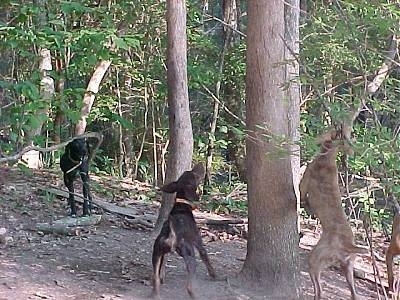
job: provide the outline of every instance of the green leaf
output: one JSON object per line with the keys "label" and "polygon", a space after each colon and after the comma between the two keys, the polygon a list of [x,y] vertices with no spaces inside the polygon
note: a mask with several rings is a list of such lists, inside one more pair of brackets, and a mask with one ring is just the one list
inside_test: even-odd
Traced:
{"label": "green leaf", "polygon": [[113,40],[118,49],[128,50],[129,48],[128,44],[124,41],[124,39],[118,37],[114,37]]}
{"label": "green leaf", "polygon": [[228,133],[228,127],[224,125],[220,127],[219,130],[221,133]]}
{"label": "green leaf", "polygon": [[78,2],[68,1],[61,1],[61,3],[60,7],[62,12],[66,14],[70,14],[74,12],[77,13],[87,13],[92,11],[92,9],[83,5],[82,4]]}

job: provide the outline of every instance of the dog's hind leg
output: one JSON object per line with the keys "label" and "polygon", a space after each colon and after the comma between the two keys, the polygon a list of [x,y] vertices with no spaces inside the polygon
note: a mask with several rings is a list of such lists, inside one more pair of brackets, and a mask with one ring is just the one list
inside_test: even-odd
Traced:
{"label": "dog's hind leg", "polygon": [[187,290],[190,296],[194,298],[193,288],[192,283],[196,268],[196,261],[194,247],[186,242],[177,249],[178,254],[182,256],[185,262],[186,267],[188,272],[187,286]]}
{"label": "dog's hind leg", "polygon": [[322,295],[321,279],[320,278],[321,272],[323,268],[321,256],[314,250],[318,250],[319,249],[315,248],[314,249],[311,253],[309,259],[309,265],[310,269],[309,271],[312,283],[313,283],[314,290],[315,296],[314,295],[314,300],[320,300]]}
{"label": "dog's hind leg", "polygon": [[343,263],[342,264],[343,269],[345,274],[346,280],[350,289],[352,298],[352,300],[357,300],[360,298],[359,297],[356,292],[355,288],[354,275],[354,265],[355,257],[356,256],[352,255]]}
{"label": "dog's hind leg", "polygon": [[195,246],[199,253],[201,259],[206,266],[209,276],[215,279],[216,277],[216,273],[210,262],[206,249],[204,247],[200,235],[199,238],[197,238],[195,242]]}
{"label": "dog's hind leg", "polygon": [[165,270],[165,263],[164,256],[165,256],[164,254],[161,258],[160,267],[159,266],[160,281],[162,285],[164,283],[166,271]]}
{"label": "dog's hind leg", "polygon": [[390,245],[387,251],[386,256],[386,261],[388,278],[389,288],[390,291],[393,291],[394,280],[393,265],[393,259],[394,257],[392,252],[391,245]]}
{"label": "dog's hind leg", "polygon": [[[160,250],[156,244],[155,243],[152,257],[153,271],[153,279],[152,277],[153,283],[153,290],[151,296],[154,297],[158,297],[159,295],[160,286],[161,280],[160,274],[164,258],[164,254],[159,251],[156,251],[157,249]],[[162,280],[164,279],[163,277]]]}

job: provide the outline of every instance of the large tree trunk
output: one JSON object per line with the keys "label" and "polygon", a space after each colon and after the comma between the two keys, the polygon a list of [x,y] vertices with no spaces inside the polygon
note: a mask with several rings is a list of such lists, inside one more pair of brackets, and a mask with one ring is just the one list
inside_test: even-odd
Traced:
{"label": "large tree trunk", "polygon": [[281,87],[285,80],[285,66],[283,65],[285,48],[283,38],[285,33],[284,14],[284,2],[279,0],[249,0],[248,5],[247,66],[246,83],[246,125],[248,134],[246,142],[249,214],[249,230],[246,260],[241,271],[240,276],[249,281],[257,284],[272,298],[292,299],[299,298],[299,280],[297,218],[296,207],[296,199],[293,185],[290,152],[290,146],[284,146],[289,139],[288,120],[288,105],[285,99],[285,94]]}
{"label": "large tree trunk", "polygon": [[[187,66],[186,25],[186,9],[185,0],[167,0],[167,30],[168,42],[167,65],[168,98],[169,110],[169,136],[170,140],[166,176],[166,183],[176,180],[184,171],[191,169],[192,156],[193,152],[193,137],[190,114],[187,81]],[[170,211],[174,203],[174,195],[163,193],[161,207],[155,228],[155,232],[159,231],[163,223],[167,218]]]}

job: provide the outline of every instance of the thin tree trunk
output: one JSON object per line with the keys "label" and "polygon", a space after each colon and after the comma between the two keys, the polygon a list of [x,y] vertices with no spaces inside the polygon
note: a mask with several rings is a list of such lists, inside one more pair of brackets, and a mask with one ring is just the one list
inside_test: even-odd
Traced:
{"label": "thin tree trunk", "polygon": [[79,135],[84,133],[86,129],[87,122],[86,120],[90,113],[92,107],[94,103],[95,97],[99,90],[100,85],[102,80],[111,64],[111,61],[104,60],[99,63],[94,72],[91,78],[87,87],[83,100],[83,106],[81,109],[81,117],[75,127],[75,135]]}
{"label": "thin tree trunk", "polygon": [[36,135],[40,135],[45,121],[49,113],[49,108],[50,102],[54,95],[55,91],[54,82],[53,78],[48,75],[48,71],[52,71],[51,56],[50,50],[46,49],[40,49],[40,64],[39,68],[41,72],[42,76],[40,83],[40,94],[42,99],[45,103],[44,108],[38,111],[37,113],[39,117],[39,126],[31,131],[31,137],[34,137]]}
{"label": "thin tree trunk", "polygon": [[[119,123],[118,126],[118,141],[119,145],[118,166],[118,172],[121,179],[124,175],[123,169],[124,169],[125,156],[126,152],[125,145],[123,141],[124,139],[123,131],[123,127],[121,123]],[[116,69],[116,80],[115,78],[116,84],[116,92],[118,100],[118,113],[119,117],[123,118],[122,112],[121,93],[119,81],[119,71],[117,67]]]}
{"label": "thin tree trunk", "polygon": [[396,35],[391,36],[391,41],[387,56],[385,56],[385,59],[377,73],[372,82],[370,82],[367,86],[367,92],[370,94],[375,94],[384,81],[386,79],[394,64],[394,60],[398,52],[399,41],[399,37]]}
{"label": "thin tree trunk", "polygon": [[[61,96],[64,90],[65,84],[65,80],[63,72],[64,70],[62,61],[59,57],[55,61],[55,67],[58,78],[55,83],[55,91],[58,96],[59,99],[61,99]],[[54,124],[52,138],[55,143],[60,143],[61,139],[61,132],[62,124],[64,120],[64,114],[61,109],[61,104],[57,109],[54,121]]]}
{"label": "thin tree trunk", "polygon": [[[28,133],[29,141],[35,136],[41,134],[43,126],[48,117],[49,113],[50,102],[54,95],[55,91],[54,82],[53,78],[49,76],[48,71],[52,71],[51,55],[50,50],[43,48],[39,50],[40,59],[39,68],[42,77],[40,83],[40,95],[43,102],[43,108],[37,111],[37,116],[38,126],[34,128]],[[47,19],[46,10],[47,0],[35,0],[34,2],[39,9],[40,13],[38,15],[38,22],[40,27],[44,27],[47,23]]]}
{"label": "thin tree trunk", "polygon": [[[54,85],[54,80],[48,75],[48,71],[52,69],[51,61],[51,57],[50,50],[46,49],[40,49],[40,63],[39,68],[42,75],[42,78],[40,82],[40,95],[43,102],[43,108],[39,109],[36,113],[37,127],[31,128],[28,133],[27,131],[28,143],[33,144],[32,140],[35,136],[39,136],[42,132],[42,128],[47,119],[48,119],[50,103],[53,97],[55,92]],[[27,162],[29,168],[36,169],[40,168],[42,165],[41,154],[37,151],[33,150],[22,155],[22,159]]]}
{"label": "thin tree trunk", "polygon": [[159,174],[158,169],[158,163],[157,147],[158,149],[157,142],[156,129],[155,116],[155,112],[154,101],[151,101],[151,106],[152,126],[152,132],[153,146],[153,150],[154,170],[154,185],[157,186],[158,186],[158,178]]}
{"label": "thin tree trunk", "polygon": [[[216,97],[220,100],[221,81],[224,68],[225,56],[229,48],[231,42],[232,32],[232,28],[236,29],[237,20],[236,5],[236,0],[223,0],[223,6],[224,10],[223,12],[224,18],[224,22],[230,26],[224,25],[223,34],[223,44],[220,56],[220,60],[218,72],[218,80],[216,84],[215,93]],[[213,155],[215,140],[215,133],[218,119],[219,109],[219,102],[214,100],[214,105],[210,131],[208,139],[207,154],[206,169],[206,173],[204,183],[205,185],[209,185],[211,176]]]}
{"label": "thin tree trunk", "polygon": [[[176,180],[184,171],[191,169],[193,149],[193,137],[190,114],[187,81],[187,69],[186,8],[185,0],[167,0],[167,32],[168,40],[167,63],[168,100],[169,108],[169,133],[170,141],[168,157],[166,177],[166,183]],[[174,204],[174,195],[163,193],[161,206],[158,218],[155,227],[155,232],[159,232],[163,223],[167,218]]]}
{"label": "thin tree trunk", "polygon": [[[300,0],[287,0],[285,3],[285,41],[286,81],[287,87],[286,92],[289,105],[289,110],[288,114],[289,122],[289,133],[291,148],[291,160],[293,179],[297,202],[297,210],[300,211],[300,204],[299,185],[301,176],[300,171],[300,144],[299,146],[300,136],[299,128],[300,120],[300,93],[299,70],[298,58],[299,50],[299,24]],[[298,231],[300,231],[299,220],[298,221]]]}
{"label": "thin tree trunk", "polygon": [[[144,123],[144,128],[141,142],[139,150],[135,158],[135,165],[134,178],[136,179],[138,175],[139,165],[140,160],[142,156],[144,149],[148,127],[148,112],[149,108],[148,101],[147,93],[145,91],[144,98],[144,106],[145,104],[144,111],[143,121]],[[147,87],[145,84],[145,89],[146,91]]]}

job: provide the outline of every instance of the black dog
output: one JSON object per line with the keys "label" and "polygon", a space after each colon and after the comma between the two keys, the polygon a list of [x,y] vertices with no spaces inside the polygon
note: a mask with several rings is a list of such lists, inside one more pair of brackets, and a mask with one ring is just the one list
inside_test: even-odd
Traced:
{"label": "black dog", "polygon": [[164,255],[175,250],[184,260],[188,272],[187,289],[188,293],[193,297],[192,280],[195,272],[196,264],[195,252],[194,247],[198,250],[200,257],[207,267],[208,273],[213,279],[217,276],[210,262],[204,246],[192,212],[195,206],[191,201],[198,201],[199,196],[196,192],[197,188],[204,176],[204,168],[202,164],[196,164],[191,171],[184,172],[177,181],[173,182],[162,187],[161,190],[167,193],[176,193],[176,198],[174,206],[167,220],[163,225],[161,232],[155,241],[153,249],[152,259],[153,269],[153,289],[152,296],[159,296],[160,283],[163,283],[165,275]]}
{"label": "black dog", "polygon": [[90,215],[92,199],[89,186],[89,172],[90,148],[86,138],[78,138],[70,142],[65,149],[65,153],[61,156],[60,163],[61,170],[63,171],[64,177],[64,182],[69,191],[70,216],[76,216],[76,207],[74,197],[74,188],[73,181],[79,174],[83,183],[83,197],[84,195],[83,212],[84,216]]}

